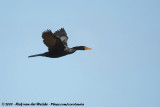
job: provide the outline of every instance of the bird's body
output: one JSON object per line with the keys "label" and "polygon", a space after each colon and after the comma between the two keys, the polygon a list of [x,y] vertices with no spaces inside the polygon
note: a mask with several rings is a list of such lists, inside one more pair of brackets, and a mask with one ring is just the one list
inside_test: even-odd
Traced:
{"label": "bird's body", "polygon": [[62,27],[61,29],[57,31],[54,33],[51,32],[51,30],[47,30],[42,33],[42,36],[44,44],[48,47],[48,52],[47,52],[40,54],[32,55],[28,57],[43,56],[53,58],[57,58],[63,56],[74,53],[77,50],[88,50],[92,49],[85,46],[78,46],[71,48],[68,47],[67,42],[68,38],[66,33],[64,29]]}

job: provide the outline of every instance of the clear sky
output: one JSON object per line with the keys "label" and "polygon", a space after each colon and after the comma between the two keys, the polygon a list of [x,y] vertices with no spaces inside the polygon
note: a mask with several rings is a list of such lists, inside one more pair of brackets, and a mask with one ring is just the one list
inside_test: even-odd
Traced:
{"label": "clear sky", "polygon": [[[9,102],[12,103],[21,102],[25,103],[38,102],[44,102],[48,103],[52,102],[57,103],[84,103],[85,107],[160,107],[160,26],[160,0],[9,0],[0,0],[0,46],[1,50],[0,61],[0,104]],[[84,45],[94,49],[90,51],[77,51],[76,53],[56,59],[42,57],[28,58],[29,55],[46,52],[47,48],[43,43],[41,36],[42,32],[49,28],[53,32],[61,28],[64,27],[69,38],[68,43],[69,47]]]}

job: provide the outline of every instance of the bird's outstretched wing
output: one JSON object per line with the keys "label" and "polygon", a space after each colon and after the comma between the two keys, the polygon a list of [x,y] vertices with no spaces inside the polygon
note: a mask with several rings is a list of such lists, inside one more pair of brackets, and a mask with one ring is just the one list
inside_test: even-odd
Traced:
{"label": "bird's outstretched wing", "polygon": [[52,30],[47,30],[43,32],[42,35],[43,41],[46,46],[47,46],[49,51],[51,52],[55,51],[64,50],[65,47],[61,39],[59,38],[57,37],[59,36],[57,36],[50,31]]}
{"label": "bird's outstretched wing", "polygon": [[61,28],[61,29],[56,31],[54,34],[54,35],[60,39],[64,46],[65,44],[67,47],[67,41],[68,39],[67,34],[64,29],[65,28]]}

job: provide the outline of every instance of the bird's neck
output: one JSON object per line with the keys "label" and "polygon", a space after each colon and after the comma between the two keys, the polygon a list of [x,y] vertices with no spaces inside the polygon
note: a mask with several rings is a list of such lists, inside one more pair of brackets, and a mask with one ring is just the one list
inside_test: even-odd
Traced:
{"label": "bird's neck", "polygon": [[64,49],[68,52],[66,53],[69,54],[73,53],[78,50],[84,50],[84,46],[77,46],[75,47],[70,48],[66,48]]}

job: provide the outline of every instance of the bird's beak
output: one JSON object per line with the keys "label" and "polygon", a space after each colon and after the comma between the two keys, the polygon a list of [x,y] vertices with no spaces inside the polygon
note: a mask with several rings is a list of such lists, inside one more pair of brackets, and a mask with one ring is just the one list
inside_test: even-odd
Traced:
{"label": "bird's beak", "polygon": [[85,47],[84,50],[91,50],[91,48]]}

